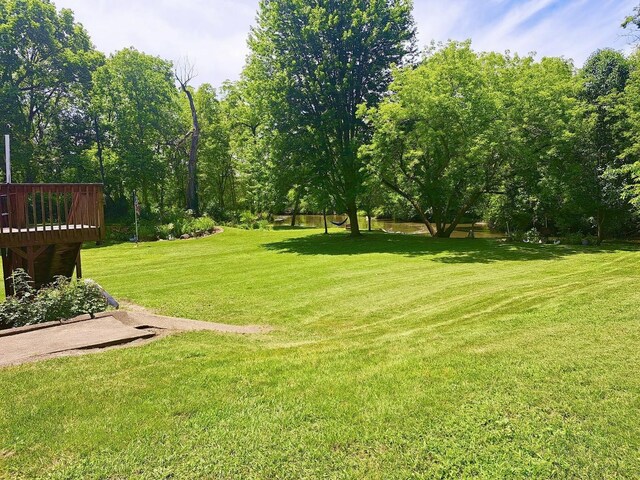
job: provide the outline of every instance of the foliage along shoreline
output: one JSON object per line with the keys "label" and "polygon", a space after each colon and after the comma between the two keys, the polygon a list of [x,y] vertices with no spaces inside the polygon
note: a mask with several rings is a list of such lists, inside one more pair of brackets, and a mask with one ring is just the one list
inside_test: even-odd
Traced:
{"label": "foliage along shoreline", "polygon": [[[600,243],[606,236],[626,237],[637,233],[640,161],[640,53],[625,54],[609,49],[597,50],[579,70],[569,60],[473,51],[470,41],[432,45],[419,55],[410,0],[371,2],[325,0],[312,6],[301,0],[262,1],[248,40],[250,52],[240,79],[217,89],[206,83],[193,89],[193,66],[175,64],[128,47],[107,57],[93,46],[88,32],[73,17],[73,12],[43,0],[4,0],[0,5],[0,122],[12,135],[14,179],[33,182],[102,182],[105,186],[107,217],[111,223],[130,223],[133,194],[140,198],[143,220],[158,226],[174,224],[188,208],[217,222],[239,222],[244,211],[257,218],[284,212],[347,213],[355,236],[359,233],[358,215],[420,219],[434,236],[448,236],[460,221],[484,220],[503,230],[524,232],[534,229],[544,235],[595,235]],[[634,30],[638,25],[638,9],[623,23]]]}

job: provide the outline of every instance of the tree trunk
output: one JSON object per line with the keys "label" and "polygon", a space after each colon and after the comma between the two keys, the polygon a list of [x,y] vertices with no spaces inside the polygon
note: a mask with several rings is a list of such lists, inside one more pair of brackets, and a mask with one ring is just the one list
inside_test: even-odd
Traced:
{"label": "tree trunk", "polygon": [[357,208],[354,200],[348,202],[346,209],[350,224],[351,233],[351,237],[357,237],[361,236],[361,233],[359,227],[357,213]]}
{"label": "tree trunk", "polygon": [[326,210],[323,210],[323,214],[324,228],[324,234],[328,234],[328,228],[327,221]]}
{"label": "tree trunk", "polygon": [[97,117],[94,117],[94,124],[96,136],[97,157],[98,157],[101,180],[104,190],[106,190],[106,185],[105,172],[103,158],[103,148],[98,119]]}
{"label": "tree trunk", "polygon": [[372,231],[371,224],[371,213],[369,212],[367,213],[368,227],[368,231],[370,232]]}
{"label": "tree trunk", "polygon": [[291,218],[291,222],[290,226],[293,227],[295,226],[296,217],[298,212],[299,206],[299,199],[300,198],[296,197],[293,209]]}
{"label": "tree trunk", "polygon": [[163,224],[164,222],[164,200],[165,198],[164,185],[165,184],[161,183],[159,189],[159,206],[160,220]]}
{"label": "tree trunk", "polygon": [[605,214],[603,210],[599,209],[597,213],[597,240],[596,244],[601,246],[601,244],[604,239],[604,224]]}
{"label": "tree trunk", "polygon": [[195,106],[192,94],[185,84],[183,84],[182,88],[188,99],[192,116],[193,132],[192,132],[188,166],[187,204],[187,208],[193,211],[195,216],[200,216],[197,189],[197,152],[200,129]]}
{"label": "tree trunk", "polygon": [[[441,231],[439,229],[437,236],[443,238],[449,238],[462,219],[464,215],[470,208],[474,206],[480,197],[482,192],[475,192],[471,197],[462,207],[458,209],[455,216],[449,225]],[[443,221],[443,228],[445,225]]]}
{"label": "tree trunk", "polygon": [[431,236],[436,236],[436,231],[433,226],[433,225],[428,219],[425,213],[417,202],[408,194],[403,191],[396,185],[386,179],[382,179],[382,183],[386,186],[393,191],[397,193],[407,200],[408,200],[420,217],[427,228]]}

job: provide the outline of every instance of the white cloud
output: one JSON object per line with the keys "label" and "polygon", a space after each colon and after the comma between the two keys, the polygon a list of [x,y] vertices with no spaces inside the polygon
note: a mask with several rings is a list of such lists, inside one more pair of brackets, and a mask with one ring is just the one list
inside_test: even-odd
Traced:
{"label": "white cloud", "polygon": [[[415,6],[414,14],[418,28],[419,43],[423,46],[434,40],[439,41],[472,39],[477,50],[509,50],[523,54],[535,51],[540,55],[572,57],[578,67],[595,48],[610,47],[626,49],[627,40],[619,26],[624,17],[630,13],[637,4],[637,0],[414,0]],[[58,7],[72,8],[77,20],[84,24],[97,47],[108,54],[125,47],[133,46],[142,51],[175,61],[187,56],[199,72],[196,83],[208,82],[218,86],[226,79],[237,79],[248,51],[246,41],[250,27],[254,22],[259,0],[53,0]]]}
{"label": "white cloud", "polygon": [[247,52],[246,41],[250,26],[254,23],[259,0],[128,0],[54,0],[59,8],[71,8],[75,13],[75,18],[85,26],[97,48],[107,53],[112,53],[120,49],[132,46],[146,53],[159,56],[176,62],[187,56],[195,66],[198,74],[194,84],[208,82],[218,86],[226,79],[236,79],[241,71]]}
{"label": "white cloud", "polygon": [[[628,41],[620,25],[625,16],[629,14],[637,4],[637,0],[507,0],[479,1],[451,0],[448,4],[439,0],[416,0],[415,18],[421,31],[420,40],[425,43],[432,39],[442,41],[450,39],[461,40],[472,38],[475,50],[508,50],[522,54],[535,52],[540,56],[560,56],[573,59],[576,66],[580,66],[592,52],[599,48],[610,47],[626,50]],[[430,17],[425,13],[436,4],[442,11],[455,8],[452,4],[463,7],[464,13],[444,20],[439,16]]]}

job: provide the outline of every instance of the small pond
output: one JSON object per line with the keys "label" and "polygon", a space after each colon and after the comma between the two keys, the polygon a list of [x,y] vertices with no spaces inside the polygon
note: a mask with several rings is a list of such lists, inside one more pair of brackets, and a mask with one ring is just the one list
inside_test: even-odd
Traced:
{"label": "small pond", "polygon": [[[428,231],[426,227],[423,223],[413,222],[408,222],[385,219],[384,220],[372,219],[371,226],[372,230],[381,230],[391,233],[418,234],[424,234],[428,235]],[[323,215],[298,215],[296,218],[296,226],[319,228],[324,228]],[[505,236],[499,232],[491,232],[485,223],[476,223],[474,226],[474,233],[476,238],[500,238]],[[471,224],[459,224],[451,237],[454,238],[466,238],[471,227]],[[328,226],[332,229],[344,229],[344,226],[335,226],[329,221],[341,222],[347,217],[344,215],[327,215]],[[275,218],[274,224],[288,226],[291,221],[291,216],[287,215],[282,215]],[[359,220],[360,230],[367,230],[367,219],[363,215]]]}

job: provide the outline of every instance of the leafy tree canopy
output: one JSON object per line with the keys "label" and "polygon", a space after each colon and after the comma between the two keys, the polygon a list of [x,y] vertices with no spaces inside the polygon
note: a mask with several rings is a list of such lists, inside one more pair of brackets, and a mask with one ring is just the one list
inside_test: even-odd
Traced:
{"label": "leafy tree canopy", "polygon": [[365,138],[367,127],[357,116],[358,106],[363,103],[376,105],[384,93],[390,79],[391,66],[402,62],[412,50],[415,30],[411,13],[412,5],[409,0],[314,0],[263,0],[260,4],[257,27],[252,31],[249,43],[252,52],[248,74],[251,81],[263,82],[268,78],[271,84],[269,91],[274,93],[270,106],[273,128],[287,137],[300,139],[307,146],[309,170],[313,173],[309,180],[326,186],[346,210],[350,217],[353,235],[359,234],[357,219],[357,197],[363,181],[362,166],[357,154],[358,148]]}

